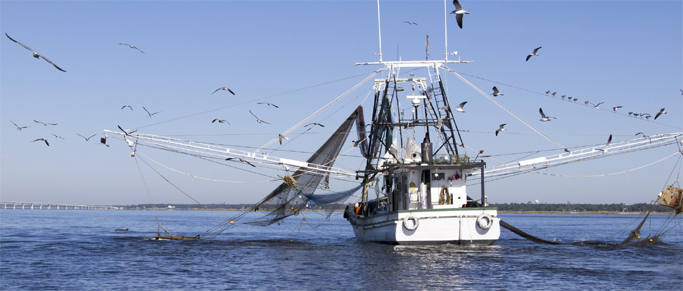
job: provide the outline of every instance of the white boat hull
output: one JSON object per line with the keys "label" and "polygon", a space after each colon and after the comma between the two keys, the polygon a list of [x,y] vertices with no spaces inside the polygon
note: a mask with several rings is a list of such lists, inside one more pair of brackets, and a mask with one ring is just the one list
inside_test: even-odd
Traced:
{"label": "white boat hull", "polygon": [[[405,210],[373,215],[367,217],[358,215],[351,211],[347,211],[346,217],[352,225],[357,238],[362,241],[404,245],[427,244],[477,244],[490,245],[499,239],[500,233],[500,226],[496,208],[453,208],[449,209]],[[478,224],[478,220],[485,220]],[[482,223],[484,228],[480,227]]]}

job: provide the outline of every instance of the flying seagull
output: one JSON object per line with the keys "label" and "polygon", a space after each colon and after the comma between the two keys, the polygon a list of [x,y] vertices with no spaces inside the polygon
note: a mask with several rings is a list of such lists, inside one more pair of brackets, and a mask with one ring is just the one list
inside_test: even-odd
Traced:
{"label": "flying seagull", "polygon": [[150,113],[143,105],[143,109],[148,113],[149,117],[151,117],[156,114],[161,112]]}
{"label": "flying seagull", "polygon": [[366,140],[366,137],[364,137],[364,138],[357,141],[352,141],[353,145],[353,147],[358,147],[360,144],[361,143]]}
{"label": "flying seagull", "polygon": [[537,49],[536,47],[533,52],[529,54],[526,58],[526,62],[527,61],[533,56],[539,56],[538,51],[538,50],[542,48],[540,45]]}
{"label": "flying seagull", "polygon": [[121,107],[121,111],[122,110],[127,107],[132,111],[133,111],[133,108],[129,105],[123,105],[125,106]]}
{"label": "flying seagull", "polygon": [[417,25],[417,23],[416,22],[404,21],[404,23],[406,23],[410,25]]}
{"label": "flying seagull", "polygon": [[46,61],[54,66],[54,67],[63,72],[67,72],[66,71],[62,69],[55,64],[51,61],[45,57],[32,50],[32,49],[25,45],[13,39],[6,33],[5,33],[8,38],[14,42],[20,45],[29,50],[33,53],[33,57],[37,59],[39,58],[43,58]]}
{"label": "flying seagull", "polygon": [[459,112],[465,113],[464,108],[464,107],[467,102],[467,101],[460,103],[458,107],[455,110]]}
{"label": "flying seagull", "polygon": [[503,127],[507,124],[500,124],[499,129],[498,128],[495,132],[496,137],[498,134],[498,133],[507,130]]}
{"label": "flying seagull", "polygon": [[260,119],[254,114],[249,110],[250,113],[256,118],[258,123],[260,123],[271,124],[267,122]]}
{"label": "flying seagull", "polygon": [[278,137],[280,145],[282,145],[282,140],[285,139],[290,139],[285,136],[281,134],[279,134]]}
{"label": "flying seagull", "polygon": [[276,105],[271,103],[264,102],[260,102],[256,104],[265,104],[269,106],[272,106],[276,108],[278,108],[280,107]]}
{"label": "flying seagull", "polygon": [[593,108],[599,109],[599,106],[605,102],[601,102],[597,104],[589,103],[595,107]]}
{"label": "flying seagull", "polygon": [[544,122],[551,121],[551,119],[557,119],[554,117],[546,116],[543,111],[542,108],[539,108],[539,111],[542,117],[540,120],[540,121]]}
{"label": "flying seagull", "polygon": [[455,14],[456,16],[456,20],[458,24],[458,25],[462,30],[463,15],[465,14],[469,14],[469,11],[464,10],[458,1],[459,0],[454,0],[453,3],[456,9],[451,12],[450,14]]}
{"label": "flying seagull", "polygon": [[319,123],[310,123],[306,125],[303,126],[306,127],[313,125],[316,125],[322,127],[323,127],[325,126]]}
{"label": "flying seagull", "polygon": [[130,44],[124,43],[119,43],[119,45],[124,45],[128,46],[133,49],[137,49],[139,51],[144,54],[144,52],[135,46]]}
{"label": "flying seagull", "polygon": [[64,139],[64,138],[55,134],[51,134],[56,138]]}
{"label": "flying seagull", "polygon": [[650,136],[646,135],[642,132],[639,132],[635,134],[635,136],[642,135],[643,138],[647,138],[648,139],[651,141],[651,140]]}
{"label": "flying seagull", "polygon": [[126,135],[129,136],[133,133],[137,131],[137,130],[132,131],[128,132],[123,129],[123,128],[118,125],[117,125],[120,130]]}
{"label": "flying seagull", "polygon": [[32,142],[40,141],[44,141],[47,146],[49,146],[49,144],[47,140],[43,138],[39,138],[35,140]]}
{"label": "flying seagull", "polygon": [[500,95],[501,96],[505,95],[504,94],[500,93],[496,86],[495,86],[491,89],[493,89],[493,93],[490,95],[493,95],[495,97]]}
{"label": "flying seagull", "polygon": [[217,89],[211,94],[213,94],[221,90],[225,90],[229,91],[232,95],[235,95],[235,93],[230,89],[226,87],[222,87]]}
{"label": "flying seagull", "polygon": [[663,114],[667,114],[667,111],[666,113],[665,108],[661,108],[663,109],[659,109],[661,110],[656,114],[654,119],[656,120],[659,116]]}
{"label": "flying seagull", "polygon": [[229,123],[227,124],[232,125],[228,122],[226,121],[228,120],[218,119],[217,118],[213,120],[212,123],[218,122],[221,123]]}
{"label": "flying seagull", "polygon": [[21,131],[23,129],[28,127],[30,126],[23,126],[21,127],[17,125],[17,124],[12,121],[11,121],[17,128],[17,130]]}
{"label": "flying seagull", "polygon": [[607,151],[607,149],[612,140],[612,134],[610,134],[610,135],[604,149],[596,149],[603,152],[604,153],[608,152]]}
{"label": "flying seagull", "polygon": [[87,141],[89,141],[89,139],[90,139],[96,135],[97,134],[94,134],[89,137],[87,137],[87,138],[82,135],[78,134],[79,136],[83,138]]}
{"label": "flying seagull", "polygon": [[34,121],[34,122],[42,124],[45,126],[52,125],[58,125],[55,123],[46,123],[35,120]]}
{"label": "flying seagull", "polygon": [[622,106],[616,106],[612,108],[615,113],[619,108],[622,108]]}

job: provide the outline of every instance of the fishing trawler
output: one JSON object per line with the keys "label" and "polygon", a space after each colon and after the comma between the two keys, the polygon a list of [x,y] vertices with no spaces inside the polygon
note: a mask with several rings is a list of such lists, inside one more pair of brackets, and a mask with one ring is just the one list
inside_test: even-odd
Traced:
{"label": "fishing trawler", "polygon": [[[570,151],[505,107],[448,66],[470,62],[448,59],[451,54],[446,47],[444,60],[386,61],[382,60],[380,36],[379,61],[355,64],[380,67],[353,87],[256,150],[239,150],[226,145],[139,133],[134,130],[105,131],[101,143],[107,145],[107,138],[113,137],[124,140],[132,151],[129,156],[139,159],[150,159],[139,150],[143,147],[171,152],[234,168],[238,165],[251,169],[256,168],[274,178],[283,180],[275,189],[256,203],[197,236],[180,236],[172,234],[164,227],[165,235],[158,234],[152,240],[179,239],[210,239],[231,228],[242,224],[268,226],[306,210],[334,211],[342,209],[357,238],[362,241],[392,244],[493,244],[500,238],[501,227],[522,233],[500,219],[496,208],[488,205],[484,177],[507,177],[553,167],[679,143],[682,133],[652,135]],[[443,80],[444,74],[453,74],[481,95],[557,146],[561,153],[518,160],[488,167],[480,150],[473,158],[466,151]],[[305,161],[281,157],[269,146],[311,123],[322,112],[373,79],[374,101],[370,112],[371,122],[366,124],[364,107],[359,104],[326,141]],[[352,146],[359,149],[363,159],[361,169],[355,171],[334,166],[354,126],[357,137]],[[341,191],[332,191],[331,179],[356,183],[355,187]],[[258,211],[266,213],[258,218],[245,221],[248,213]],[[358,202],[347,205],[347,200],[360,191]],[[200,176],[172,169],[195,179]],[[379,73],[386,73],[385,77],[374,79]],[[449,15],[445,9],[444,19]]]}
{"label": "fishing trawler", "polygon": [[[469,157],[458,150],[463,144],[439,71],[446,64],[463,62],[446,60],[436,61],[406,61],[373,63],[384,65],[389,72],[386,78],[374,80],[375,96],[371,128],[368,137],[358,136],[362,140],[361,151],[367,162],[364,170],[359,172],[364,184],[361,201],[345,210],[345,217],[351,224],[358,239],[365,241],[399,244],[430,244],[441,243],[464,244],[491,244],[499,238],[500,226],[496,208],[488,207],[485,194],[484,179],[480,179],[481,192],[477,200],[468,195],[466,181],[475,172],[483,175],[486,163],[477,157]],[[424,77],[414,76],[400,77],[401,69],[423,69],[430,74]],[[368,192],[373,186],[377,197],[371,199]],[[396,135],[406,144],[397,145]]]}

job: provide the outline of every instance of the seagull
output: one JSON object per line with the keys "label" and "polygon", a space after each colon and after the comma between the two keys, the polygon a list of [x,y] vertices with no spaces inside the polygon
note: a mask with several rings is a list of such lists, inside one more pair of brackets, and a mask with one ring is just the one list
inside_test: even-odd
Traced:
{"label": "seagull", "polygon": [[503,127],[507,124],[500,124],[499,129],[498,128],[495,132],[496,137],[498,134],[498,133],[507,130]]}
{"label": "seagull", "polygon": [[404,23],[406,23],[410,25],[417,25],[417,23],[416,22],[404,21]]}
{"label": "seagull", "polygon": [[9,39],[18,44],[31,51],[32,51],[33,55],[34,58],[39,59],[37,58],[42,58],[46,61],[54,66],[54,67],[63,72],[67,72],[66,71],[62,69],[55,64],[51,61],[45,57],[32,50],[32,49],[25,45],[13,39],[6,33],[5,34]]}
{"label": "seagull", "polygon": [[232,125],[228,122],[226,121],[228,120],[218,119],[217,118],[213,120],[212,123],[218,122],[221,123],[229,123],[227,124]]}
{"label": "seagull", "polygon": [[132,107],[129,105],[123,105],[125,106],[121,107],[121,111],[122,110],[127,107],[132,111],[133,111]]}
{"label": "seagull", "polygon": [[607,149],[612,140],[612,134],[610,134],[610,135],[604,149],[596,149],[603,152],[604,153],[608,152],[607,151]]}
{"label": "seagull", "polygon": [[501,96],[505,95],[501,93],[500,93],[495,85],[492,89],[493,89],[493,93],[490,95],[493,95],[495,97],[500,95]]}
{"label": "seagull", "polygon": [[578,98],[573,98],[574,103],[575,102],[578,101]]}
{"label": "seagull", "polygon": [[213,94],[221,90],[225,90],[229,91],[232,95],[235,95],[235,93],[230,89],[226,87],[222,87],[217,89],[211,94]]}
{"label": "seagull", "polygon": [[630,117],[633,113],[634,112],[629,112],[628,114]]}
{"label": "seagull", "polygon": [[554,92],[550,95],[555,96],[556,96],[557,92]]}
{"label": "seagull", "polygon": [[659,109],[661,110],[656,114],[654,119],[656,120],[659,116],[663,114],[667,114],[667,111],[666,113],[665,108],[661,108],[663,109]]}
{"label": "seagull", "polygon": [[469,14],[469,11],[464,10],[458,1],[459,0],[454,0],[453,3],[456,9],[451,12],[450,14],[455,14],[456,16],[456,20],[458,24],[458,25],[462,30],[463,15],[465,14]]}
{"label": "seagull", "polygon": [[546,116],[542,110],[542,108],[539,108],[539,111],[542,117],[540,120],[540,121],[544,122],[551,121],[551,117],[553,119],[557,119],[554,117]]}
{"label": "seagull", "polygon": [[144,52],[135,46],[130,44],[124,43],[119,43],[119,45],[124,45],[128,46],[133,49],[137,49],[139,51],[144,54]]}
{"label": "seagull", "polygon": [[258,123],[260,123],[271,124],[267,122],[260,119],[254,114],[249,110],[250,113],[256,118]]}
{"label": "seagull", "polygon": [[278,137],[280,145],[282,145],[282,140],[285,139],[290,139],[285,136],[281,134],[279,134]]}
{"label": "seagull", "polygon": [[64,139],[63,137],[53,134],[52,134],[55,138],[59,138]]}
{"label": "seagull", "polygon": [[605,102],[601,102],[597,104],[589,103],[595,107],[593,108],[599,109],[599,106]]}
{"label": "seagull", "polygon": [[313,125],[316,125],[322,127],[323,127],[325,126],[319,123],[310,123],[306,125],[303,126],[306,127]]}
{"label": "seagull", "polygon": [[129,136],[133,133],[137,131],[137,130],[132,131],[128,132],[123,129],[118,125],[117,125],[120,130],[126,135]]}
{"label": "seagull", "polygon": [[566,97],[566,95],[561,95],[561,98],[564,100]]}
{"label": "seagull", "polygon": [[622,108],[622,106],[616,106],[612,108],[615,113],[619,108]]}
{"label": "seagull", "polygon": [[455,110],[459,112],[465,113],[464,108],[464,107],[467,102],[467,101],[460,103],[458,107]]}
{"label": "seagull", "polygon": [[49,144],[47,140],[43,138],[39,138],[35,140],[32,142],[40,141],[44,141],[47,146],[49,146]]}
{"label": "seagull", "polygon": [[583,103],[586,105],[588,105],[590,102],[588,100]]}
{"label": "seagull", "polygon": [[88,140],[90,139],[96,135],[97,134],[94,134],[89,137],[87,137],[87,138],[82,135],[78,134],[80,136],[86,140],[86,141],[90,141]]}
{"label": "seagull", "polygon": [[545,92],[545,94],[549,94],[552,92],[549,90]]}
{"label": "seagull", "polygon": [[[237,158],[237,160],[241,162],[246,163],[251,166],[253,167],[257,167],[251,163],[247,161],[242,159],[243,158]],[[234,158],[227,158],[224,160],[232,160],[236,158]]]}
{"label": "seagull", "polygon": [[143,105],[143,109],[148,113],[149,117],[151,117],[156,114],[161,112],[150,113]]}
{"label": "seagull", "polygon": [[25,126],[21,127],[17,125],[17,124],[12,121],[11,121],[17,128],[17,130],[21,131],[23,129],[28,127],[30,126]]}
{"label": "seagull", "polygon": [[264,102],[260,102],[256,104],[265,104],[269,106],[272,106],[276,108],[278,108],[280,107],[276,105],[271,103]]}
{"label": "seagull", "polygon": [[651,142],[651,140],[650,136],[646,135],[642,132],[639,132],[635,134],[635,136],[642,135],[643,138],[648,138]]}
{"label": "seagull", "polygon": [[526,58],[526,62],[527,61],[533,56],[539,56],[538,51],[538,50],[542,48],[540,45],[537,49],[536,47],[533,52],[529,54]]}
{"label": "seagull", "polygon": [[34,121],[34,122],[42,124],[45,126],[50,125],[58,125],[55,123],[46,123],[35,120]]}
{"label": "seagull", "polygon": [[361,143],[366,140],[366,137],[363,138],[363,139],[356,141],[352,141],[353,145],[353,147],[358,147],[360,144]]}

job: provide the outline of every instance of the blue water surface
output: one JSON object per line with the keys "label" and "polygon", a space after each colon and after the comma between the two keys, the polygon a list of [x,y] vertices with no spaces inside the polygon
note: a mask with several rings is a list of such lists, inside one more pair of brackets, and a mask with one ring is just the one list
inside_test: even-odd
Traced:
{"label": "blue water surface", "polygon": [[[221,217],[233,217],[238,212],[102,210],[0,210],[0,286],[5,290],[233,290],[237,289],[260,290],[606,290],[680,290],[683,285],[683,230],[680,216],[671,222],[668,215],[653,215],[643,228],[643,236],[667,230],[663,238],[667,245],[617,246],[643,218],[639,215],[500,214],[501,218],[515,227],[542,238],[563,243],[558,245],[537,244],[523,239],[504,229],[500,240],[491,246],[436,245],[432,246],[395,246],[360,242],[355,239],[350,225],[337,213],[328,218],[320,213],[304,213],[268,227],[237,225],[211,240],[187,241],[149,241],[142,238],[157,235],[159,220],[172,233],[193,236],[221,223]],[[250,213],[245,219],[260,217],[264,213]],[[596,244],[571,244],[582,241],[602,241]],[[128,232],[115,232],[115,228],[128,228]]]}

